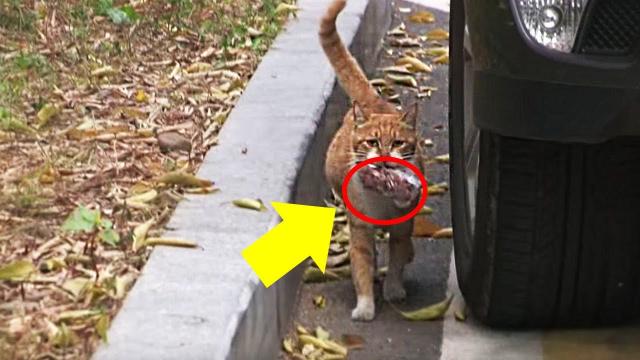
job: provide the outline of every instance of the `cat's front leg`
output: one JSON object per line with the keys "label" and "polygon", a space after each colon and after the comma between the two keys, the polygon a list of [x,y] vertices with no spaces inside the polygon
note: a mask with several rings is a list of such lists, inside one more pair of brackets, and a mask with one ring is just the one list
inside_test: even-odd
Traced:
{"label": "cat's front leg", "polygon": [[406,292],[403,283],[403,274],[405,265],[412,261],[414,255],[414,251],[411,237],[413,226],[413,219],[406,222],[392,226],[389,230],[390,234],[389,245],[389,263],[387,276],[385,278],[383,288],[384,299],[391,302],[404,300],[406,296]]}
{"label": "cat's front leg", "polygon": [[352,311],[351,319],[361,321],[369,321],[373,319],[375,315],[375,306],[373,285],[375,268],[375,246],[373,228],[350,215],[349,219],[351,236],[350,241],[350,257],[352,274],[352,278],[356,292],[357,298],[357,305]]}

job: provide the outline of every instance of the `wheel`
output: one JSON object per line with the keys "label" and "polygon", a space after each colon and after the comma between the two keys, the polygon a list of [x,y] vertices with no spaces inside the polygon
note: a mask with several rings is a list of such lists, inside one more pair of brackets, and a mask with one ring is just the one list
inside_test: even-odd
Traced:
{"label": "wheel", "polygon": [[466,302],[475,317],[487,324],[502,327],[532,328],[564,326],[592,326],[618,324],[638,319],[640,312],[640,185],[640,138],[621,138],[598,144],[559,143],[510,138],[473,127],[473,55],[464,51],[464,14],[459,1],[453,1],[451,10],[450,117],[451,190],[456,270],[460,287]]}

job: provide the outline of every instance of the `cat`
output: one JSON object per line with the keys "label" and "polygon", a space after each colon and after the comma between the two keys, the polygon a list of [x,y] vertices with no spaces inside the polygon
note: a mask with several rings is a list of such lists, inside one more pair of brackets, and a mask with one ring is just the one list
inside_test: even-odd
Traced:
{"label": "cat", "polygon": [[[379,156],[391,156],[409,161],[420,169],[422,163],[417,149],[418,141],[416,134],[417,104],[408,111],[402,112],[379,96],[356,61],[341,41],[336,29],[336,18],[346,5],[346,0],[333,0],[320,22],[319,39],[322,47],[336,73],[340,84],[352,101],[352,106],[344,117],[342,124],[332,140],[326,153],[325,174],[330,187],[338,194],[348,171],[360,161]],[[358,321],[371,321],[375,315],[374,287],[375,255],[374,226],[349,213],[348,218],[350,229],[350,257],[353,281],[357,297],[357,303],[351,314],[352,319]],[[388,270],[383,286],[383,295],[386,301],[401,301],[407,296],[403,284],[403,272],[405,265],[412,261],[414,252],[411,236],[414,222],[411,220],[384,228],[390,233]],[[417,205],[417,200],[401,206],[392,199],[364,187],[355,175],[349,183],[349,197],[355,208],[374,218],[391,218],[404,215]],[[398,164],[389,162],[385,166],[394,168]]]}

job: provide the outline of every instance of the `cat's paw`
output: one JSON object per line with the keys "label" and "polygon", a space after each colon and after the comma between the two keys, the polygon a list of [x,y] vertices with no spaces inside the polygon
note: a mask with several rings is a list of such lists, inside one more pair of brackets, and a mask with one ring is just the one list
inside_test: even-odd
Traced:
{"label": "cat's paw", "polygon": [[384,299],[389,302],[398,302],[404,300],[406,297],[406,291],[403,286],[401,282],[397,281],[391,281],[388,279],[386,279],[383,285],[383,291]]}
{"label": "cat's paw", "polygon": [[351,318],[355,321],[370,321],[374,319],[375,313],[375,305],[373,299],[368,297],[362,297],[357,300],[357,305],[352,311]]}

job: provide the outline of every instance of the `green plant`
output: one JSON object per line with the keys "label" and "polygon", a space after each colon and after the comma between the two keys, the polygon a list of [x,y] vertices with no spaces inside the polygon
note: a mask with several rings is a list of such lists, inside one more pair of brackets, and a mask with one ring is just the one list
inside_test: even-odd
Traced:
{"label": "green plant", "polygon": [[114,246],[120,241],[119,235],[113,228],[112,222],[107,219],[103,219],[99,210],[91,210],[81,205],[74,210],[65,221],[62,226],[63,231],[73,232],[96,233],[102,242]]}

